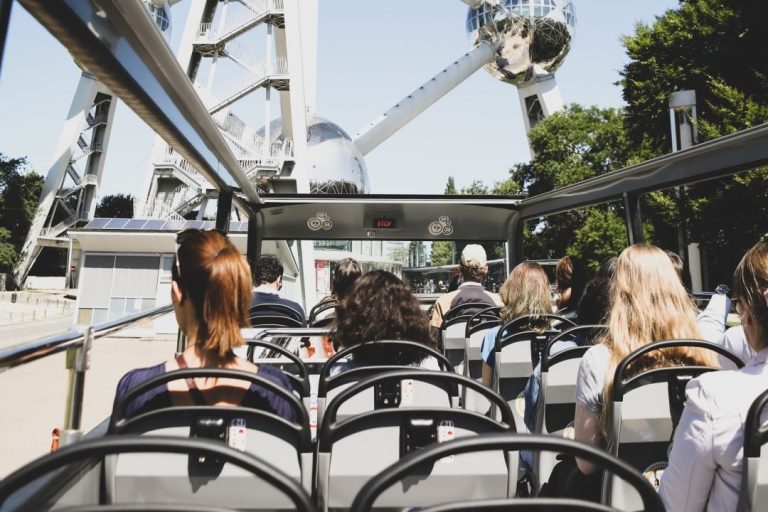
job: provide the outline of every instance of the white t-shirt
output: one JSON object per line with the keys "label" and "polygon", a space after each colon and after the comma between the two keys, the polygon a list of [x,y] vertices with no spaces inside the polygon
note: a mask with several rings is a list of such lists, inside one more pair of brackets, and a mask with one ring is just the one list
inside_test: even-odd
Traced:
{"label": "white t-shirt", "polygon": [[602,392],[605,384],[605,380],[611,357],[611,352],[607,346],[602,344],[597,344],[588,349],[582,358],[579,368],[576,386],[576,403],[585,409],[593,413],[597,414],[601,412],[603,408]]}

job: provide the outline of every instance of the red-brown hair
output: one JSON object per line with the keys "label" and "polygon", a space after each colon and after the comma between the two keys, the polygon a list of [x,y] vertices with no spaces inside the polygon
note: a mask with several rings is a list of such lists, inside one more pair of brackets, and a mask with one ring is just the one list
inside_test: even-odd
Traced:
{"label": "red-brown hair", "polygon": [[239,328],[250,326],[249,311],[252,290],[250,270],[245,258],[229,240],[221,232],[211,231],[188,230],[179,234],[177,240],[180,244],[177,253],[177,263],[173,267],[173,279],[190,299],[199,325],[198,342],[202,350],[215,352],[220,356],[228,356],[233,348],[242,345],[244,341]]}

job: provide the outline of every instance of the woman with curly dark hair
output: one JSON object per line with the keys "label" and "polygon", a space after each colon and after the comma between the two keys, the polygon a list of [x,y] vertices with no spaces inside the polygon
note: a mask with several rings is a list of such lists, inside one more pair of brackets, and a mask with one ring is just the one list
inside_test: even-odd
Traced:
{"label": "woman with curly dark hair", "polygon": [[431,334],[428,318],[411,290],[394,274],[381,270],[373,270],[357,279],[348,294],[337,307],[337,314],[333,337],[343,349],[364,343],[368,344],[367,348],[356,353],[354,359],[341,360],[330,373],[334,374],[353,367],[375,365],[410,365],[439,370],[436,359],[430,357],[424,358],[423,353],[413,350],[400,350],[392,351],[390,347],[377,346],[375,342],[385,340],[404,340],[418,342],[435,349],[436,344]]}

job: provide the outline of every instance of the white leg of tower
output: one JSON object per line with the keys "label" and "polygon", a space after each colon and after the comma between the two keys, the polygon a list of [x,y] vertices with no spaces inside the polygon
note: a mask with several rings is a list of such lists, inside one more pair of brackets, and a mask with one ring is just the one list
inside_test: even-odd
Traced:
{"label": "white leg of tower", "polygon": [[[309,193],[309,172],[306,167],[307,157],[307,106],[306,85],[314,86],[314,79],[308,85],[305,79],[304,47],[315,47],[317,30],[314,25],[317,21],[316,9],[307,9],[305,19],[305,0],[285,0],[285,29],[278,34],[277,45],[278,56],[283,50],[287,58],[289,74],[289,102],[281,101],[282,116],[284,127],[289,116],[296,164],[293,174],[296,181],[297,193]],[[301,284],[305,308],[316,304],[316,290],[313,241],[301,241],[297,246],[297,260],[300,266]]]}
{"label": "white leg of tower", "polygon": [[[291,140],[295,140],[293,133],[291,98],[291,90],[280,91],[280,103],[282,123],[282,131],[285,137]],[[275,51],[277,59],[282,58],[287,59],[287,43],[286,30],[278,27],[275,31]]]}
{"label": "white leg of tower", "polygon": [[361,151],[365,155],[372,150],[445,95],[494,58],[494,50],[490,42],[482,41],[479,44],[398,103],[353,136],[353,140]]}
{"label": "white leg of tower", "polygon": [[563,100],[556,82],[555,75],[550,74],[540,75],[536,80],[529,83],[518,86],[518,93],[526,130],[526,133],[542,119],[556,112],[563,110],[564,107]]}
{"label": "white leg of tower", "polygon": [[[188,74],[194,79],[195,70],[191,69],[193,49],[193,43],[196,38],[205,14],[206,0],[189,0],[189,9],[179,46],[176,53],[177,59],[182,68],[186,69]],[[156,199],[157,187],[157,180],[155,173],[154,162],[151,162],[147,171],[142,189],[139,197],[142,198],[144,207],[142,212],[134,212],[141,216],[152,216],[153,206]],[[153,155],[163,154],[167,143],[159,136],[155,136]]]}
{"label": "white leg of tower", "polygon": [[[101,178],[104,162],[103,154],[107,148],[117,99],[105,86],[86,73],[82,73],[72,103],[57,144],[52,163],[48,171],[40,196],[37,209],[21,253],[20,260],[14,272],[14,276],[18,285],[22,284],[42,248],[39,242],[39,237],[47,235],[55,237],[79,220],[87,220],[93,217],[95,209],[98,184]],[[73,172],[78,182],[74,185],[81,188],[80,199],[73,217],[52,228],[46,226],[56,202],[56,198],[65,186],[67,174],[76,148],[81,135],[88,125],[87,119],[99,95],[109,99],[109,108],[99,113],[99,121],[105,124],[104,129],[98,132],[99,140],[91,140],[90,145],[82,150],[92,152],[83,158],[85,165],[82,176],[77,172]],[[92,127],[92,136],[96,134],[96,128]]]}
{"label": "white leg of tower", "polygon": [[303,44],[315,45],[317,41],[303,40],[302,25],[301,20],[303,0],[284,0],[285,10],[285,50],[288,63],[290,104],[288,112],[282,111],[283,118],[290,116],[296,166],[293,173],[296,183],[298,193],[309,193],[308,171],[305,167],[307,148],[307,112],[304,77]]}
{"label": "white leg of tower", "polygon": [[[302,48],[303,69],[302,78],[304,91],[305,105],[308,112],[315,112],[317,104],[316,100],[317,84],[317,46],[316,42],[318,37],[318,0],[301,0],[301,12],[300,19],[302,39],[303,43]],[[306,43],[311,41],[311,45]]]}

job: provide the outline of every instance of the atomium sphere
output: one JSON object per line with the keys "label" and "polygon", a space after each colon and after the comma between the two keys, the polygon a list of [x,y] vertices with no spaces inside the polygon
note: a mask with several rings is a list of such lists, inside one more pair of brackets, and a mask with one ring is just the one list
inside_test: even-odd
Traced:
{"label": "atomium sphere", "polygon": [[[169,0],[143,0],[144,5],[148,10],[153,20],[160,30],[167,41],[170,41],[171,33],[171,21]],[[76,65],[83,71],[90,74],[88,70],[78,59],[71,55],[72,58]]]}
{"label": "atomium sphere", "polygon": [[494,77],[505,82],[518,85],[531,81],[535,76],[554,72],[564,60],[570,49],[576,24],[575,11],[571,0],[500,0],[497,6],[483,2],[468,11],[466,26],[467,32],[473,44],[487,39],[495,48],[495,59],[483,67]]}
{"label": "atomium sphere", "polygon": [[[320,194],[366,194],[369,190],[369,178],[363,154],[341,127],[318,115],[309,115],[307,119],[307,154],[305,162],[297,162],[308,170],[310,192]],[[277,135],[272,137],[272,143],[282,142],[284,138],[281,132],[281,120],[277,119],[270,124],[270,132]],[[263,129],[257,133],[263,136]]]}
{"label": "atomium sphere", "polygon": [[171,31],[171,10],[168,0],[142,0],[148,10],[152,18],[166,39],[170,41]]}

